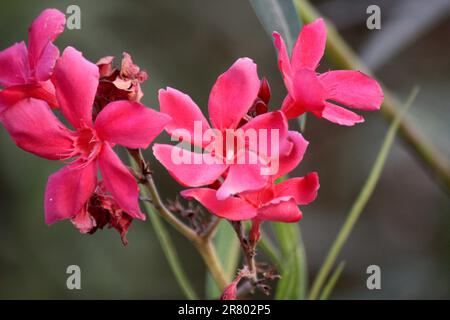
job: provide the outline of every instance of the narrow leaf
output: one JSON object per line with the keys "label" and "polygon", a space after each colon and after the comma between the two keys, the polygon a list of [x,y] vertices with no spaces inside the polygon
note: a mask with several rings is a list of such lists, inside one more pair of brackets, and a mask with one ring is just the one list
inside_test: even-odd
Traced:
{"label": "narrow leaf", "polygon": [[317,276],[314,281],[309,298],[310,299],[316,299],[328,275],[334,264],[337,257],[349,236],[360,215],[364,209],[376,186],[382,171],[393,142],[400,123],[408,109],[410,108],[418,92],[418,88],[414,88],[411,93],[404,107],[397,115],[397,116],[392,123],[385,137],[384,141],[369,175],[364,185],[354,203],[344,223],[329,251],[327,256]]}
{"label": "narrow leaf", "polygon": [[273,225],[276,237],[281,250],[282,258],[282,271],[281,278],[278,284],[276,296],[277,299],[304,299],[306,295],[307,281],[306,256],[304,250],[303,242],[301,236],[299,227],[297,224],[275,223]]}
{"label": "narrow leaf", "polygon": [[345,266],[345,262],[343,261],[342,261],[335,270],[328,281],[325,285],[319,299],[322,300],[327,300],[332,292],[343,271]]}
{"label": "narrow leaf", "polygon": [[292,50],[295,40],[300,30],[301,24],[296,12],[296,8],[291,0],[249,0],[261,23],[271,39],[272,39],[272,32],[275,31],[279,32],[286,42],[286,45],[289,52]]}
{"label": "narrow leaf", "polygon": [[277,267],[278,268],[282,268],[282,266],[280,254],[274,243],[269,239],[267,234],[266,233],[262,231],[261,234],[261,238],[258,244],[259,246],[265,254]]}

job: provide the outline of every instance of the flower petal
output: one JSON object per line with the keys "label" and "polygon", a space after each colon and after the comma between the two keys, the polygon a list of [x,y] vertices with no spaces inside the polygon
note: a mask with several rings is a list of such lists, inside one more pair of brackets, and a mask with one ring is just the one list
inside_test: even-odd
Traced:
{"label": "flower petal", "polygon": [[18,102],[25,99],[29,98],[33,98],[45,101],[53,108],[57,107],[57,103],[54,91],[54,88],[50,81],[45,81],[47,82],[42,82],[33,84],[17,85],[8,87],[0,91],[0,114],[7,108],[12,106]]}
{"label": "flower petal", "polygon": [[[199,107],[195,103],[189,96],[173,88],[168,88],[165,90],[159,90],[159,96],[160,110],[170,116],[172,120],[165,128],[170,135],[176,135],[178,130],[186,130],[190,135],[190,140],[183,136],[183,141],[192,144],[203,147],[207,145],[209,141],[203,141],[203,135],[206,130],[210,129],[210,126]],[[201,130],[195,130],[194,127],[201,125]]]}
{"label": "flower petal", "polygon": [[276,49],[278,53],[278,65],[279,69],[282,74],[287,90],[290,91],[292,90],[292,79],[293,75],[292,72],[291,63],[289,57],[284,40],[279,33],[273,31],[274,44]]}
{"label": "flower petal", "polygon": [[212,213],[219,217],[234,221],[248,220],[256,216],[257,209],[241,198],[231,197],[224,200],[218,200],[216,196],[216,190],[207,188],[198,188],[196,189],[190,189],[182,191],[181,194],[185,199],[194,199],[201,203],[206,208]]}
{"label": "flower petal", "polygon": [[[286,139],[288,132],[288,125],[287,120],[283,113],[279,111],[262,114],[256,117],[240,128],[243,132],[248,134],[249,130],[253,131],[258,140],[257,143],[253,140],[248,147],[253,151],[258,153],[262,157],[280,156],[286,148]],[[276,137],[276,134],[279,138],[272,141],[272,137]],[[273,153],[272,154],[272,149],[277,152]]]}
{"label": "flower petal", "polygon": [[47,183],[45,194],[45,220],[48,225],[64,219],[70,219],[80,212],[83,207],[88,201],[96,186],[97,178],[97,163],[94,161],[82,168],[75,168],[70,166],[66,166],[50,176]]}
{"label": "flower petal", "polygon": [[361,116],[353,112],[341,107],[331,103],[327,102],[324,109],[322,113],[322,117],[334,123],[341,125],[349,126],[353,126],[354,124],[364,122],[364,118]]}
{"label": "flower petal", "polygon": [[364,110],[379,110],[384,97],[384,96],[381,88],[377,81],[362,72],[349,70],[340,70],[336,71],[331,71],[320,75],[319,79],[326,92],[326,99],[334,101],[349,107]]}
{"label": "flower petal", "polygon": [[315,200],[317,196],[318,190],[320,186],[318,174],[314,172],[310,173],[303,177],[292,178],[275,185],[274,191],[276,197],[285,197],[283,196],[293,197],[298,205],[305,205],[310,203]]}
{"label": "flower petal", "polygon": [[99,155],[99,162],[100,170],[106,190],[110,193],[122,210],[132,217],[145,220],[145,216],[141,211],[139,205],[139,190],[137,182],[129,170],[125,166],[109,145],[105,143]]}
{"label": "flower petal", "polygon": [[211,91],[208,105],[211,122],[214,127],[218,129],[236,128],[240,121],[246,114],[258,95],[260,85],[260,81],[258,77],[256,64],[250,58],[241,58],[236,61],[226,72],[219,76]]}
{"label": "flower petal", "polygon": [[30,76],[29,71],[28,53],[27,49],[26,44],[22,41],[23,42],[17,43],[6,49],[0,52],[0,85],[6,87],[25,84],[29,81]]}
{"label": "flower petal", "polygon": [[71,47],[67,47],[64,51],[61,57],[57,62],[53,76],[53,80],[56,90],[56,94],[62,113],[75,128],[79,128],[85,125],[92,126],[92,107],[98,84],[99,76],[99,70],[97,66],[85,59],[79,51]]}
{"label": "flower petal", "polygon": [[202,154],[194,153],[176,146],[157,144],[153,145],[153,153],[156,158],[180,184],[186,186],[197,187],[211,184],[217,180],[227,168],[227,165],[221,162],[219,163],[214,161],[210,154],[206,153]]}
{"label": "flower petal", "polygon": [[299,132],[293,131],[289,131],[287,140],[292,143],[292,148],[290,153],[280,156],[278,174],[274,176],[277,178],[286,174],[287,174],[296,168],[303,158],[309,143]]}
{"label": "flower petal", "polygon": [[293,85],[293,92],[290,92],[291,97],[294,99],[297,106],[298,114],[300,114],[306,111],[312,112],[317,115],[320,115],[325,103],[326,93],[319,80],[315,72],[311,70],[305,69],[300,69],[295,75]]}
{"label": "flower petal", "polygon": [[312,70],[316,69],[324,53],[326,42],[326,27],[324,21],[320,18],[311,23],[304,26],[301,31],[293,49],[291,61],[293,72],[295,72],[302,68],[306,68]]}
{"label": "flower petal", "polygon": [[[242,165],[238,162],[230,165],[227,177],[220,187],[217,191],[217,199],[222,200],[234,195],[246,191],[253,191],[261,189],[266,186],[270,176],[262,174],[265,167],[260,158],[250,152],[245,152],[245,160],[243,157]],[[257,159],[257,163],[250,161],[253,156]],[[241,157],[239,154],[237,158]]]}
{"label": "flower petal", "polygon": [[31,70],[34,70],[36,79],[40,81],[44,81],[48,79],[52,72],[55,62],[59,55],[59,49],[51,43],[63,32],[65,23],[65,15],[57,9],[46,9],[33,21],[29,29],[29,59]]}
{"label": "flower petal", "polygon": [[95,128],[100,139],[116,144],[135,149],[139,148],[146,149],[153,140],[160,134],[164,127],[170,120],[169,116],[146,107],[140,103],[127,101],[115,101],[107,105],[98,115],[95,122]]}
{"label": "flower petal", "polygon": [[284,222],[295,222],[299,221],[302,217],[302,213],[298,207],[296,203],[295,199],[288,197],[283,197],[274,199],[260,208],[258,210],[257,218],[261,220],[273,221]]}
{"label": "flower petal", "polygon": [[60,53],[59,50],[53,43],[49,42],[42,52],[41,57],[34,70],[34,75],[36,80],[41,81],[46,81],[51,78],[56,61],[58,58]]}
{"label": "flower petal", "polygon": [[289,95],[291,94],[287,94],[283,100],[281,108],[281,110],[285,115],[287,119],[294,119],[308,111],[304,109],[300,104],[296,103],[294,99]]}
{"label": "flower petal", "polygon": [[32,98],[23,100],[8,108],[1,115],[0,120],[15,142],[19,147],[38,156],[52,160],[59,160],[67,158],[73,147],[72,134],[59,120],[44,101],[33,99]]}

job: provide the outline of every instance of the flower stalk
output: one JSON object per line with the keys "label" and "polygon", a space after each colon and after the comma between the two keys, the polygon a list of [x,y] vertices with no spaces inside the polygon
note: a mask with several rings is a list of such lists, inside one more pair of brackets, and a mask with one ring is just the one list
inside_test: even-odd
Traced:
{"label": "flower stalk", "polygon": [[156,211],[170,224],[185,237],[194,243],[194,245],[203,259],[207,267],[211,273],[216,283],[220,290],[224,289],[228,283],[228,279],[225,278],[225,273],[218,258],[216,251],[212,243],[211,239],[219,221],[219,219],[214,219],[210,224],[204,234],[198,234],[188,226],[177,218],[166,206],[162,200],[152,176],[150,166],[143,156],[141,150],[137,149],[128,149],[128,151],[133,160],[138,166],[139,170],[138,174],[141,183],[147,190],[151,198],[151,202]]}

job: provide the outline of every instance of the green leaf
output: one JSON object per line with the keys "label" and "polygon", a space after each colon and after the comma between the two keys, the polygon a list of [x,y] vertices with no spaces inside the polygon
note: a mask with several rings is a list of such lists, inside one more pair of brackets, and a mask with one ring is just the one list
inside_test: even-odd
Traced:
{"label": "green leaf", "polygon": [[249,0],[261,23],[271,39],[272,39],[272,32],[277,30],[285,40],[288,51],[289,53],[292,49],[296,38],[300,30],[301,24],[299,17],[297,15],[295,6],[291,0]]}
{"label": "green leaf", "polygon": [[[219,224],[213,241],[216,248],[218,257],[224,268],[226,278],[230,279],[230,282],[234,278],[239,258],[240,247],[239,246],[239,242],[236,236],[235,232],[231,226],[226,220],[222,220]],[[208,271],[206,282],[206,297],[209,299],[215,299],[219,297],[222,292],[218,288],[210,273]]]}
{"label": "green leaf", "polygon": [[281,278],[278,283],[277,286],[275,297],[276,300],[298,299],[299,295],[298,286],[297,284],[299,280],[299,272],[300,262],[297,255],[293,253],[290,258],[284,261],[287,261],[281,274]]}
{"label": "green leaf", "polygon": [[[301,18],[297,15],[295,6],[292,0],[249,0],[254,10],[265,30],[271,39],[272,41],[272,33],[276,31],[281,34],[286,43],[287,51],[291,52],[301,28]],[[304,132],[306,128],[306,113],[298,118],[298,123],[301,132]]]}
{"label": "green leaf", "polygon": [[332,292],[343,271],[345,266],[345,263],[346,262],[342,261],[335,270],[331,276],[328,282],[326,283],[322,292],[319,299],[322,300],[327,300]]}
{"label": "green leaf", "polygon": [[411,106],[418,92],[418,88],[414,88],[411,93],[403,109],[396,116],[389,129],[369,175],[364,185],[354,203],[344,223],[329,251],[327,256],[318,274],[313,283],[309,299],[316,299],[335,262],[337,257],[348,238],[361,213],[362,213],[376,186],[382,171],[393,142],[400,123],[406,113]]}
{"label": "green leaf", "polygon": [[280,254],[274,243],[269,239],[267,234],[263,231],[261,231],[261,238],[259,242],[258,243],[259,246],[268,258],[279,268],[283,267],[282,266]]}
{"label": "green leaf", "polygon": [[273,223],[274,231],[276,237],[281,250],[282,260],[283,264],[281,267],[282,271],[280,280],[279,280],[275,296],[276,299],[304,299],[306,295],[307,280],[306,257],[302,240],[299,226],[294,223],[290,224],[286,223]]}

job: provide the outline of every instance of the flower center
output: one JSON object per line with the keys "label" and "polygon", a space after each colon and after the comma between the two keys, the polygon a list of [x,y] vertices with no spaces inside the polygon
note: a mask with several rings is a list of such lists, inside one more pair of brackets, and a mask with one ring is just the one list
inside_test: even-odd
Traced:
{"label": "flower center", "polygon": [[79,130],[76,138],[74,144],[75,149],[75,153],[79,155],[81,159],[86,160],[90,160],[96,156],[100,150],[101,142],[97,136],[95,130],[91,128],[84,128]]}

